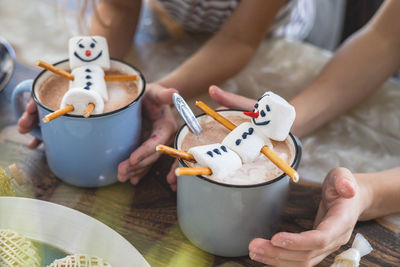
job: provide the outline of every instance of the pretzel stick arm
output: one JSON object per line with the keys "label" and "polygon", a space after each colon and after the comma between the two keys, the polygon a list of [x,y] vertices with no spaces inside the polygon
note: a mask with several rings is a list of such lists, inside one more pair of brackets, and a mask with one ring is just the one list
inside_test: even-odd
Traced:
{"label": "pretzel stick arm", "polygon": [[63,108],[56,111],[47,115],[42,118],[42,122],[47,123],[53,120],[74,110],[74,107],[72,105],[68,105]]}
{"label": "pretzel stick arm", "polygon": [[186,175],[190,176],[201,175],[211,175],[212,173],[211,169],[207,168],[190,168],[182,167],[180,168],[176,168],[175,171],[175,175],[178,176]]}
{"label": "pretzel stick arm", "polygon": [[48,70],[56,74],[66,78],[72,81],[74,80],[74,76],[69,73],[66,71],[58,68],[50,64],[40,60],[37,63],[38,66]]}
{"label": "pretzel stick arm", "polygon": [[93,103],[89,103],[87,107],[85,109],[83,113],[83,117],[87,118],[90,117],[94,110],[95,106]]}
{"label": "pretzel stick arm", "polygon": [[270,149],[266,146],[265,146],[261,149],[261,153],[262,153],[269,159],[280,169],[285,173],[296,183],[299,181],[299,176],[298,172],[294,169],[286,162],[276,154]]}
{"label": "pretzel stick arm", "polygon": [[106,82],[125,82],[134,81],[138,80],[139,76],[137,75],[105,75],[104,78]]}
{"label": "pretzel stick arm", "polygon": [[193,155],[183,151],[178,150],[168,146],[162,145],[157,145],[156,147],[156,151],[161,153],[166,154],[172,157],[177,158],[181,158],[188,161],[192,162],[196,162],[193,156]]}
{"label": "pretzel stick arm", "polygon": [[224,126],[230,130],[232,130],[236,128],[236,125],[234,124],[230,121],[208,106],[203,102],[201,101],[196,101],[195,105],[208,115],[210,116],[219,122]]}

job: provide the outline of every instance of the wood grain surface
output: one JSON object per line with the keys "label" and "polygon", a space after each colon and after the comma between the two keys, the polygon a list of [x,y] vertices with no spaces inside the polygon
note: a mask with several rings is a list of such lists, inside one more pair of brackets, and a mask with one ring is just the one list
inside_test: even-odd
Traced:
{"label": "wood grain surface", "polygon": [[[253,261],[249,257],[229,258],[214,256],[199,249],[189,242],[179,228],[176,211],[176,194],[170,190],[165,180],[166,175],[172,160],[166,156],[162,156],[149,173],[137,186],[119,183],[106,187],[95,189],[78,188],[64,183],[55,177],[48,167],[43,146],[35,150],[29,150],[26,145],[30,138],[21,136],[17,133],[16,120],[12,114],[9,102],[12,90],[17,83],[26,78],[33,78],[36,72],[17,63],[16,72],[10,84],[0,95],[0,166],[4,168],[13,163],[17,164],[27,183],[17,190],[19,195],[26,196],[49,201],[73,208],[94,217],[114,229],[134,245],[152,266],[264,266]],[[382,226],[375,221],[357,223],[351,242],[356,232],[363,234],[370,241],[374,251],[361,259],[361,266],[400,266],[400,234]],[[311,229],[320,198],[320,187],[312,185],[298,185],[292,184],[290,194],[279,230],[294,232],[299,232]],[[321,262],[318,266],[330,266],[335,255],[349,248],[350,243]]]}

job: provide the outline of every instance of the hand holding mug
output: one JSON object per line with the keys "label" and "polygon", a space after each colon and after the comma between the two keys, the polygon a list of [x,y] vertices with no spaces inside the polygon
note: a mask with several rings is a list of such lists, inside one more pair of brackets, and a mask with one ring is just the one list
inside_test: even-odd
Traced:
{"label": "hand holding mug", "polygon": [[300,233],[289,233],[283,232],[275,234],[270,240],[258,238],[253,240],[249,245],[250,257],[254,260],[273,266],[313,266],[319,263],[327,256],[349,241],[351,234],[361,212],[361,204],[360,189],[353,174],[347,169],[343,168],[336,168],[328,173],[323,184],[322,193],[322,198],[314,224],[316,229]]}
{"label": "hand holding mug", "polygon": [[177,129],[177,125],[171,111],[170,104],[172,104],[172,97],[173,93],[178,92],[174,89],[167,89],[156,83],[152,83],[147,86],[143,101],[143,110],[144,122],[142,134],[143,143],[134,151],[133,151],[129,158],[119,164],[118,169],[118,177],[119,181],[124,182],[128,180],[133,184],[137,184],[140,180],[148,171],[153,163],[159,158],[160,154],[156,152],[155,147],[159,144],[170,144]]}

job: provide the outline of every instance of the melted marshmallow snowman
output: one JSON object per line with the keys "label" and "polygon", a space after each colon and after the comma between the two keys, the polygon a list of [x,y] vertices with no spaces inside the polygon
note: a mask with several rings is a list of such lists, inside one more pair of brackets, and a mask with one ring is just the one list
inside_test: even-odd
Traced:
{"label": "melted marshmallow snowman", "polygon": [[246,112],[244,113],[252,118],[252,123],[257,133],[267,138],[274,139],[272,140],[282,141],[286,139],[288,135],[295,118],[296,114],[294,107],[291,105],[284,99],[278,95],[270,91],[264,94],[258,101],[254,106],[253,112]]}
{"label": "melted marshmallow snowman", "polygon": [[64,96],[61,103],[61,108],[62,108],[68,105],[73,105],[75,110],[71,112],[71,114],[82,115],[86,107],[92,102],[95,106],[93,114],[99,114],[103,112],[104,106],[104,101],[108,101],[108,94],[104,77],[105,75],[104,70],[108,70],[110,67],[110,62],[107,42],[105,38],[100,36],[78,36],[76,37],[72,37],[69,41],[69,61],[72,75],[74,76],[74,81],[71,81],[69,87],[70,88]]}

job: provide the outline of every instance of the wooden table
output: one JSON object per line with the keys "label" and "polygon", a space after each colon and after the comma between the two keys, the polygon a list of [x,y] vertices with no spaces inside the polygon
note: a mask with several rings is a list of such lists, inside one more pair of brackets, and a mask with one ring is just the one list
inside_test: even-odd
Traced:
{"label": "wooden table", "polygon": [[[152,266],[263,266],[246,257],[232,258],[227,258],[215,256],[200,250],[188,241],[179,228],[176,212],[176,194],[170,190],[165,180],[171,159],[163,156],[138,186],[133,186],[127,183],[123,184],[119,183],[110,186],[97,189],[88,189],[73,187],[62,182],[49,170],[46,160],[43,147],[36,150],[30,150],[25,146],[29,138],[20,137],[16,129],[16,118],[13,117],[10,106],[11,93],[16,84],[25,79],[32,78],[36,75],[37,71],[17,63],[16,70],[11,81],[4,91],[0,92],[0,166],[4,168],[13,163],[19,167],[28,183],[25,187],[30,187],[33,192],[32,197],[56,203],[73,208],[89,215],[106,224],[118,232],[133,244]],[[372,253],[362,259],[361,266],[400,266],[400,234],[382,226],[375,221],[370,221],[357,224],[355,231],[363,234],[371,243],[374,249]],[[280,227],[282,231],[300,232],[312,228],[312,223],[320,198],[320,188],[315,185],[292,185],[290,195]],[[335,255],[349,247],[347,244],[337,252],[327,257],[319,266],[330,266]]]}

